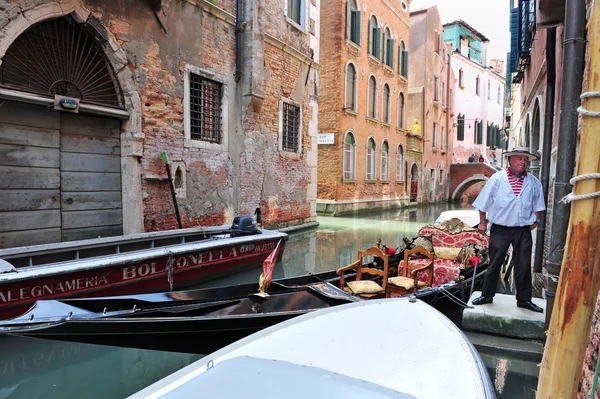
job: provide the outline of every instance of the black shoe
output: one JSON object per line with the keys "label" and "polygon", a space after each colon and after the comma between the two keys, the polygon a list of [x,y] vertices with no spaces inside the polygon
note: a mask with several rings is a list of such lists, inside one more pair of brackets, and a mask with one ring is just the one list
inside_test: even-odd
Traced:
{"label": "black shoe", "polygon": [[493,301],[493,297],[489,297],[481,296],[480,297],[473,299],[471,303],[474,305],[481,305],[494,302]]}
{"label": "black shoe", "polygon": [[544,312],[543,308],[540,307],[535,304],[530,300],[531,301],[517,301],[517,305],[518,307],[527,309],[536,312],[542,313]]}

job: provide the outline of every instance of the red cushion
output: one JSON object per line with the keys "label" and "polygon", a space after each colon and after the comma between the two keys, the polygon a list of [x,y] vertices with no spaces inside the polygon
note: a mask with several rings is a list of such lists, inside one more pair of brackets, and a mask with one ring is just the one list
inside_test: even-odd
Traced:
{"label": "red cushion", "polygon": [[470,242],[476,244],[480,244],[487,247],[488,245],[488,236],[478,231],[467,231],[456,234],[450,234],[442,230],[429,227],[424,227],[418,233],[420,236],[431,235],[434,247],[439,246],[458,248],[462,248],[465,242]]}
{"label": "red cushion", "polygon": [[[434,276],[432,286],[437,286],[456,280],[460,275],[460,270],[461,264],[452,260],[436,259],[434,262]],[[429,259],[416,259],[410,260],[410,264],[418,267],[427,265],[429,263]],[[417,273],[419,281],[428,282],[429,271],[422,271]],[[403,267],[403,261],[400,261],[398,268],[398,275],[401,275],[401,271]]]}

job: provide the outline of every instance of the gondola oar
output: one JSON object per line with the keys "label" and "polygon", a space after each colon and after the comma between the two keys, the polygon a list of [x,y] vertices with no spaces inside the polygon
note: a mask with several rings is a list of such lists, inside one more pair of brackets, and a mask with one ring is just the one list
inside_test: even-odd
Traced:
{"label": "gondola oar", "polygon": [[165,164],[166,169],[170,187],[171,194],[178,224],[179,229],[181,229],[182,225],[177,202],[176,197],[175,189],[172,178],[171,173],[167,152],[163,150],[160,154],[161,158]]}

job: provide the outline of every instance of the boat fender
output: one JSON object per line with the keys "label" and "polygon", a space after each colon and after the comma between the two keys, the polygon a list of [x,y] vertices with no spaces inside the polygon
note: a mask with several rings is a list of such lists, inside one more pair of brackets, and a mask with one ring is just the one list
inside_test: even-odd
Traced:
{"label": "boat fender", "polygon": [[0,274],[4,273],[8,273],[17,272],[17,270],[13,265],[8,262],[4,260],[0,259]]}

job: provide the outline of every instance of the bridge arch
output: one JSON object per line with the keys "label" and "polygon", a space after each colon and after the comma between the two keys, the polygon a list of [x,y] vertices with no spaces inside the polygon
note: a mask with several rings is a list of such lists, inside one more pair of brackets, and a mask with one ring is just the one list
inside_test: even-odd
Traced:
{"label": "bridge arch", "polygon": [[459,200],[462,194],[470,187],[475,184],[483,181],[484,182],[490,178],[482,174],[476,174],[468,178],[458,185],[452,194],[451,198],[454,202],[454,200]]}

